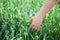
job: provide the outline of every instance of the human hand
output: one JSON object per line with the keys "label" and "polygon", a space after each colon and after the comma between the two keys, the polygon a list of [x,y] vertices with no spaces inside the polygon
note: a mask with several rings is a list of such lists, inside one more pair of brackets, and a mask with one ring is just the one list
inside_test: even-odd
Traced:
{"label": "human hand", "polygon": [[41,27],[42,19],[43,19],[42,16],[35,15],[37,16],[33,16],[33,17],[29,19],[29,22],[32,22],[31,26],[31,30],[34,31],[38,29],[39,29],[40,25]]}

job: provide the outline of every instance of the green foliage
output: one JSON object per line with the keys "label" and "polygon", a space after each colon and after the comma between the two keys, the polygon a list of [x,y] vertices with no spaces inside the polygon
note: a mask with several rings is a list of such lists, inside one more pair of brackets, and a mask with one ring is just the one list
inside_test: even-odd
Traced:
{"label": "green foliage", "polygon": [[42,25],[39,31],[32,32],[30,29],[30,24],[32,24],[27,22],[29,18],[35,15],[36,15],[36,14],[39,10],[41,7],[43,3],[43,0],[0,0],[0,40],[60,40],[60,11],[58,3],[56,6],[55,4],[55,8],[54,6],[49,13],[50,14],[47,14],[43,21]]}

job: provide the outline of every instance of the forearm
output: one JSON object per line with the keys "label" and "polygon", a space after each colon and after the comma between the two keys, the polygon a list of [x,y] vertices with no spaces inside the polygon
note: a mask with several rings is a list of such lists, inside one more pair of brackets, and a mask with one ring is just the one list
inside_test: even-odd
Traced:
{"label": "forearm", "polygon": [[40,17],[44,17],[48,12],[55,4],[57,1],[58,0],[45,0],[45,2],[38,14]]}

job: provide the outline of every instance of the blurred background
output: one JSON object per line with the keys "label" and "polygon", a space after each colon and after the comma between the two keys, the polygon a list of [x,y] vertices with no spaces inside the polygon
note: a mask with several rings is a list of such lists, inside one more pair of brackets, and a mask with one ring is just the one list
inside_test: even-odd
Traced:
{"label": "blurred background", "polygon": [[44,0],[0,0],[0,40],[60,40],[60,9],[58,3],[56,3],[56,4],[51,10],[44,18],[43,22],[39,31],[35,31],[33,33],[30,29],[30,27],[31,23],[27,22],[29,18],[37,14],[37,13],[40,9],[42,6],[44,2]]}

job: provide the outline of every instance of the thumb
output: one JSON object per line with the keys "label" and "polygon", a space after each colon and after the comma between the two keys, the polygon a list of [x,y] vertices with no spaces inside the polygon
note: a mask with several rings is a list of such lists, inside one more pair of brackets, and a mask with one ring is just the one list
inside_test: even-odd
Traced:
{"label": "thumb", "polygon": [[33,18],[34,17],[31,18],[27,21],[32,22]]}

